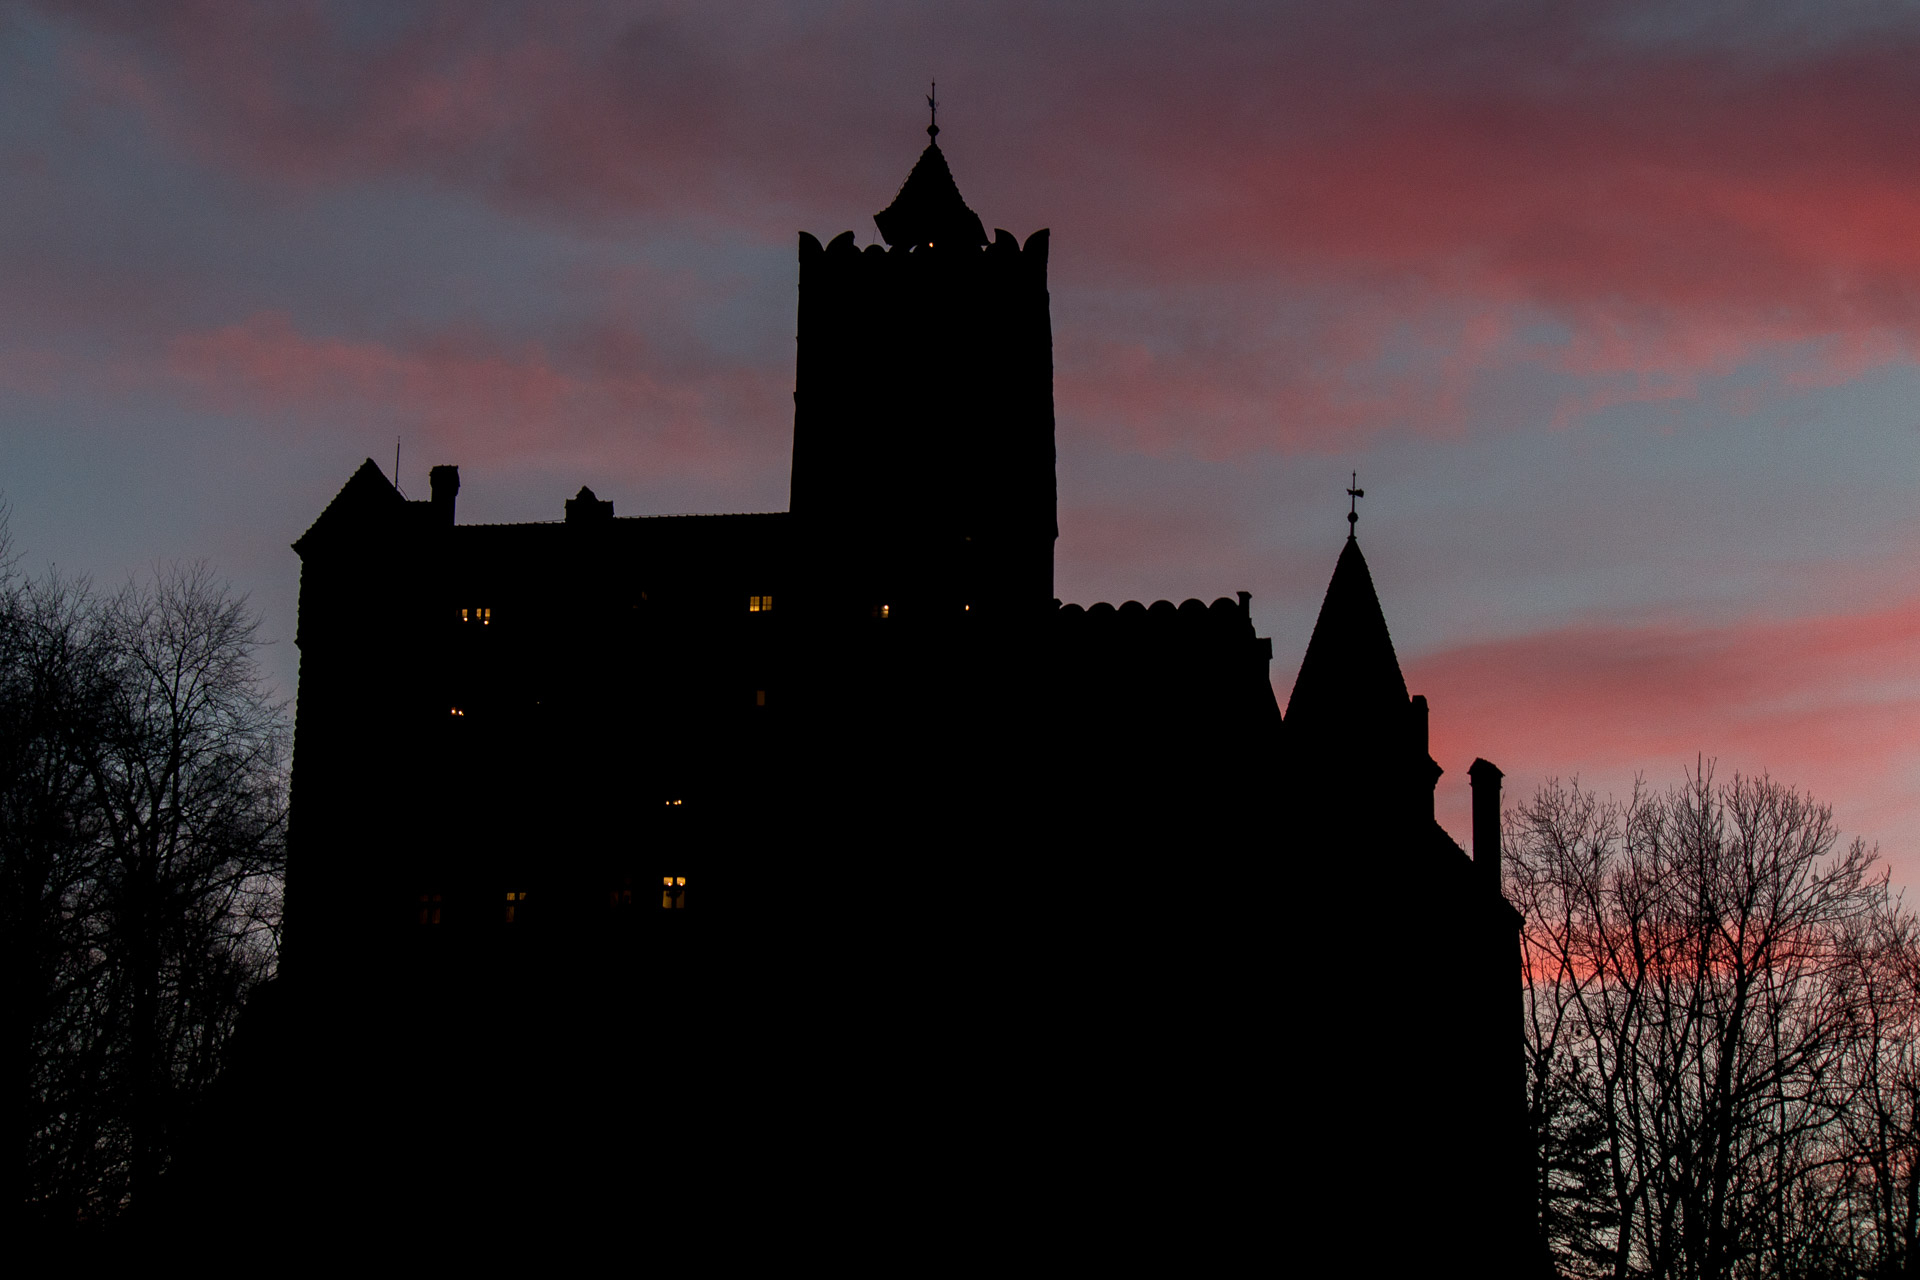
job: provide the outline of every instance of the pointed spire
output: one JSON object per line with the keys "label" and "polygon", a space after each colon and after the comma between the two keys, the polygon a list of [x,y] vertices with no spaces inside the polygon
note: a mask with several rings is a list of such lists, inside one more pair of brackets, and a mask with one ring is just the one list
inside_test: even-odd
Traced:
{"label": "pointed spire", "polygon": [[1376,734],[1387,724],[1397,728],[1404,723],[1409,697],[1370,573],[1355,538],[1350,535],[1340,554],[1284,716],[1290,728],[1338,738]]}
{"label": "pointed spire", "polygon": [[[885,243],[892,247],[939,245],[981,247],[989,242],[980,218],[965,204],[937,142],[929,142],[892,204],[874,217]],[[930,123],[927,130],[930,140],[938,136],[938,123]],[[930,116],[938,109],[935,97],[927,94]]]}

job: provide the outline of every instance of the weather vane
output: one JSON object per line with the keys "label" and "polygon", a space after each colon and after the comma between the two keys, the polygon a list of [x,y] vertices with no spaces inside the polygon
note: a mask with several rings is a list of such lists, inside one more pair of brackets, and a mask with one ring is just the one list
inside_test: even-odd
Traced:
{"label": "weather vane", "polygon": [[1357,524],[1357,498],[1364,496],[1364,490],[1357,487],[1357,471],[1352,474],[1351,487],[1346,491],[1350,498],[1350,510],[1348,518],[1350,527],[1350,537],[1354,536],[1354,528]]}
{"label": "weather vane", "polygon": [[930,92],[926,99],[930,114],[930,123],[926,131],[931,139],[936,138],[939,131],[937,124],[937,104],[936,99],[937,81],[930,83]]}

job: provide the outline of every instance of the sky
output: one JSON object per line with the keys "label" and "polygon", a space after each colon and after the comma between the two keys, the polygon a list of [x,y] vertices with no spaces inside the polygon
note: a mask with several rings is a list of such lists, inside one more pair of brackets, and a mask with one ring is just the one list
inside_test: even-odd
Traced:
{"label": "sky", "polygon": [[986,228],[1049,229],[1060,513],[1055,594],[1077,603],[1251,594],[1283,706],[1347,529],[1349,474],[1365,489],[1358,529],[1411,690],[1430,698],[1440,818],[1466,844],[1469,763],[1480,755],[1504,768],[1510,801],[1557,777],[1618,794],[1713,761],[1717,776],[1764,773],[1831,804],[1840,830],[1879,846],[1898,886],[1920,884],[1920,526],[1920,9],[1864,3],[966,3],[102,3],[0,3],[0,490],[24,564],[115,585],[161,561],[207,558],[258,610],[269,678],[295,695],[296,538],[367,456],[422,498],[431,464],[461,467],[461,521],[553,520],[583,483],[623,514],[784,510],[790,458],[798,231],[866,242],[926,142],[925,91],[939,81],[941,149]]}

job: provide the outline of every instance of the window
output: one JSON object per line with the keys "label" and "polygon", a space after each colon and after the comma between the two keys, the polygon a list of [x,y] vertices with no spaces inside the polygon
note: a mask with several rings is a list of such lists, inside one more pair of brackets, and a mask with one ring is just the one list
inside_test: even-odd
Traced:
{"label": "window", "polygon": [[417,921],[420,926],[436,926],[442,923],[443,895],[437,892],[423,892],[418,897]]}
{"label": "window", "polygon": [[890,606],[886,604],[876,604],[872,611],[872,616],[881,619],[887,619],[890,615]]}
{"label": "window", "polygon": [[527,896],[526,891],[516,891],[508,890],[506,894],[504,917],[504,922],[510,925],[515,923],[520,914],[524,909],[524,903]]}
{"label": "window", "polygon": [[624,913],[631,910],[633,903],[632,879],[629,877],[622,880],[620,885],[610,889],[609,907],[616,913]]}
{"label": "window", "polygon": [[767,691],[763,689],[755,691],[755,706],[764,708],[767,704]]}
{"label": "window", "polygon": [[770,612],[772,607],[772,597],[768,595],[754,595],[749,597],[749,613],[761,613]]}
{"label": "window", "polygon": [[476,623],[483,626],[490,625],[491,613],[490,606],[480,608],[461,608],[460,613],[460,618],[463,624],[468,623]]}
{"label": "window", "polygon": [[685,909],[685,896],[686,876],[664,876],[663,881],[663,896],[662,903],[663,909]]}

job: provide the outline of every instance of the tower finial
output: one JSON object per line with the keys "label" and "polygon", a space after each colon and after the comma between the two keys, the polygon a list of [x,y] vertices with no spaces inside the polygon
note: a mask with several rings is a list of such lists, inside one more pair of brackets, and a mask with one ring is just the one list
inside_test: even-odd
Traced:
{"label": "tower finial", "polygon": [[930,122],[926,131],[931,139],[937,139],[939,129],[937,123],[937,103],[936,99],[937,81],[930,83],[930,92],[927,98],[930,114]]}
{"label": "tower finial", "polygon": [[1346,491],[1350,498],[1350,512],[1348,517],[1350,528],[1349,538],[1355,537],[1355,527],[1357,523],[1357,499],[1364,495],[1364,490],[1357,487],[1357,471],[1352,474],[1351,487]]}

